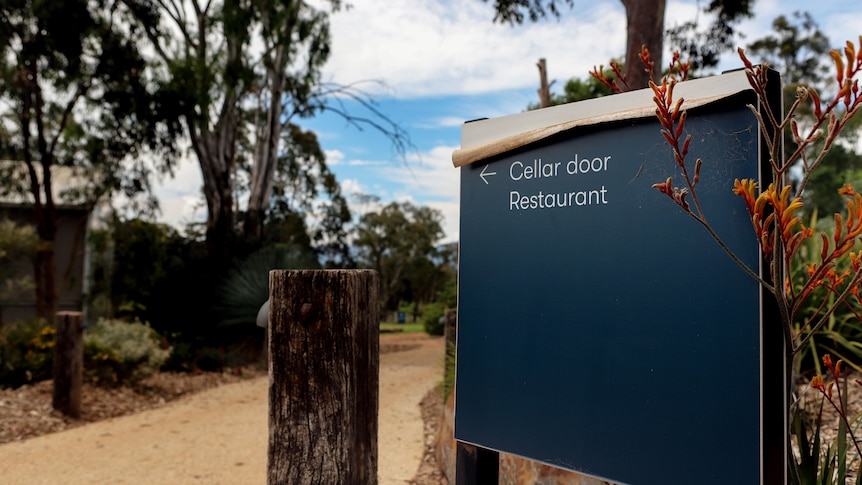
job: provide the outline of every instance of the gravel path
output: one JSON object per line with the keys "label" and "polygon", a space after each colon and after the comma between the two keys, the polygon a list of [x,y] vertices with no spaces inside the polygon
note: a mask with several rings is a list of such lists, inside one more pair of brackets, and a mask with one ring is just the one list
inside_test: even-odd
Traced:
{"label": "gravel path", "polygon": [[[110,419],[23,441],[0,445],[0,483],[7,485],[65,484],[70,485],[126,484],[171,485],[198,484],[219,485],[266,484],[267,429],[267,377],[261,377],[224,385],[169,403],[162,407],[123,417]],[[378,445],[380,485],[408,484],[419,468],[425,449],[422,418],[419,405],[423,397],[441,381],[443,372],[444,339],[421,334],[381,335],[379,436]]]}

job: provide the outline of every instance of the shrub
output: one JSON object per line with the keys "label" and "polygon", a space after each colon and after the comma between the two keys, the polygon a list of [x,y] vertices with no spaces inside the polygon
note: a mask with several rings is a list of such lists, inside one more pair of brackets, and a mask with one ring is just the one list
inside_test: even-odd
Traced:
{"label": "shrub", "polygon": [[445,325],[441,320],[445,312],[445,305],[438,303],[431,303],[426,305],[423,314],[423,323],[425,332],[431,335],[439,336],[445,334]]}
{"label": "shrub", "polygon": [[0,326],[0,388],[8,387],[15,388],[28,383],[49,379],[52,375],[55,335],[55,329],[44,321],[39,319],[34,319],[28,322],[14,322],[8,325]]}
{"label": "shrub", "polygon": [[112,384],[135,383],[153,374],[167,361],[171,353],[171,348],[162,345],[159,336],[147,323],[135,322],[130,323],[119,320],[100,319],[96,324],[86,329],[84,339],[85,368],[87,375],[104,384]]}

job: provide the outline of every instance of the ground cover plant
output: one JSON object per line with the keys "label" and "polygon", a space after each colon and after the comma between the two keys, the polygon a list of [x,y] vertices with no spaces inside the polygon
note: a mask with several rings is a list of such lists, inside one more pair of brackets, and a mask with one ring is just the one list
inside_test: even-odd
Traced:
{"label": "ground cover plant", "polygon": [[[722,163],[718,160],[690,160],[688,153],[692,136],[685,131],[686,107],[683,98],[674,98],[674,86],[688,77],[689,66],[674,55],[667,74],[658,83],[650,82],[662,135],[670,147],[680,174],[676,181],[671,176],[653,186],[702,226],[725,252],[775,299],[784,335],[785,358],[792,363],[785,378],[790,402],[788,477],[792,484],[846,484],[850,469],[857,466],[862,453],[857,439],[860,415],[847,408],[847,379],[844,359],[834,361],[830,352],[841,352],[849,358],[859,356],[858,326],[847,325],[847,318],[862,322],[862,251],[859,244],[862,233],[862,196],[848,183],[837,189],[845,201],[845,212],[834,214],[834,226],[823,229],[805,225],[801,217],[808,183],[832,148],[839,145],[839,135],[862,108],[859,80],[862,69],[862,35],[858,47],[848,40],[843,50],[831,50],[834,95],[823,99],[815,88],[797,85],[795,101],[783,112],[771,104],[766,88],[771,79],[768,65],[752,63],[741,48],[738,52],[749,82],[758,99],[759,106],[749,105],[762,133],[772,179],[762,182],[750,179],[736,180],[731,190],[743,200],[761,250],[765,271],[763,276],[736,256],[711,225],[697,195],[700,170],[704,163]],[[798,373],[801,358],[807,355],[816,371],[805,394],[795,395],[795,369]],[[833,443],[821,442],[823,406],[832,407],[841,419]],[[619,92],[626,83],[618,65],[610,69],[621,83],[609,78],[601,67],[590,73],[611,89]],[[654,67],[645,48],[640,57],[651,73]],[[787,134],[792,141],[785,149],[784,138]],[[791,178],[791,170],[798,170],[799,176]],[[862,385],[862,381],[856,380],[849,385]],[[862,483],[859,474],[854,483]]]}

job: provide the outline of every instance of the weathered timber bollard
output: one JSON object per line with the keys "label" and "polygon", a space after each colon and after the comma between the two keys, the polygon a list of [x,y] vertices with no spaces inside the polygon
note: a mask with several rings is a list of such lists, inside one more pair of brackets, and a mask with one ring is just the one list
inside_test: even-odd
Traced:
{"label": "weathered timber bollard", "polygon": [[81,394],[83,374],[83,317],[81,312],[63,311],[56,314],[55,327],[56,331],[53,370],[53,391],[52,404],[53,408],[71,417],[79,418],[81,413]]}
{"label": "weathered timber bollard", "polygon": [[269,416],[268,485],[297,484],[352,484],[373,485],[377,483],[377,451],[379,358],[378,275],[372,270],[273,270],[269,272],[270,300],[268,332],[269,350]]}

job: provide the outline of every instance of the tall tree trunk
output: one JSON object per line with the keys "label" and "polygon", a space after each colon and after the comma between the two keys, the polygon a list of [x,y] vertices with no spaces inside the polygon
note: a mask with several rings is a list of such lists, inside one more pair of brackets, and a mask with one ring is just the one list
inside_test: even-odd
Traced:
{"label": "tall tree trunk", "polygon": [[667,0],[621,0],[626,10],[627,24],[627,34],[625,68],[625,74],[629,87],[633,90],[648,87],[650,76],[639,56],[643,47],[647,48],[654,63],[654,71],[659,77],[664,68],[662,60],[665,9]]}
{"label": "tall tree trunk", "polygon": [[[52,322],[58,307],[58,301],[55,282],[54,251],[56,232],[56,214],[52,191],[52,180],[51,167],[53,163],[53,147],[49,147],[45,130],[43,99],[39,83],[40,73],[36,61],[23,66],[16,78],[16,86],[21,92],[20,124],[22,132],[24,162],[27,169],[33,203],[34,222],[39,238],[39,245],[34,262],[34,277],[36,289],[36,313],[38,317]],[[34,143],[31,123],[35,125],[35,147],[40,158],[41,172],[41,181],[36,169],[36,162],[32,157]]]}
{"label": "tall tree trunk", "polygon": [[34,278],[36,286],[36,311],[38,317],[47,321],[51,321],[52,315],[56,314],[59,305],[57,295],[55,281],[56,276],[55,263],[55,243],[54,239],[47,240],[40,237],[39,243],[40,247],[34,261]]}
{"label": "tall tree trunk", "polygon": [[[244,236],[254,240],[260,240],[262,236],[262,223],[272,191],[272,185],[278,157],[278,141],[281,133],[282,101],[283,92],[282,87],[284,75],[283,69],[269,72],[268,78],[271,85],[271,92],[265,121],[257,128],[257,137],[252,168],[250,192],[244,228]],[[283,56],[284,46],[279,46],[276,58],[280,60]]]}
{"label": "tall tree trunk", "polygon": [[[236,160],[236,144],[240,93],[237,84],[225,85],[225,93],[214,123],[210,119],[211,110],[209,105],[199,107],[200,113],[190,112],[186,114],[187,125],[193,149],[197,156],[202,172],[204,193],[207,205],[206,239],[205,243],[208,255],[213,258],[226,258],[230,256],[231,248],[230,243],[234,235],[234,216],[233,179]],[[241,41],[234,37],[226,36],[224,49],[226,66],[241,65]],[[200,60],[207,59],[207,43],[205,39],[207,18],[205,13],[199,13],[198,18],[199,25],[196,57]],[[210,89],[208,76],[202,76],[198,80],[200,90]]]}
{"label": "tall tree trunk", "polygon": [[233,137],[229,136],[227,140],[223,138],[223,132],[193,132],[191,137],[193,148],[199,161],[203,178],[204,193],[207,205],[206,242],[207,253],[214,257],[224,257],[229,255],[229,247],[228,243],[231,237],[234,215],[232,182],[233,152]]}
{"label": "tall tree trunk", "polygon": [[213,130],[208,129],[203,120],[187,117],[192,146],[197,156],[202,172],[205,199],[207,203],[206,244],[208,254],[213,257],[223,258],[230,255],[230,241],[234,234],[233,224],[234,219],[233,174],[235,168],[238,100],[235,92],[231,91],[226,94],[218,119]]}
{"label": "tall tree trunk", "polygon": [[[266,80],[269,87],[269,100],[261,100],[261,106],[268,102],[264,119],[259,121],[256,127],[256,142],[251,177],[251,182],[247,216],[244,227],[244,236],[258,241],[262,236],[262,224],[272,191],[273,179],[277,165],[279,141],[283,129],[284,101],[284,89],[287,66],[290,56],[292,32],[297,21],[301,2],[289,8],[288,20],[281,23],[280,34],[276,36],[277,44],[268,46],[267,50],[271,53],[266,74]],[[275,19],[265,13],[261,20],[264,25],[272,25]]]}

